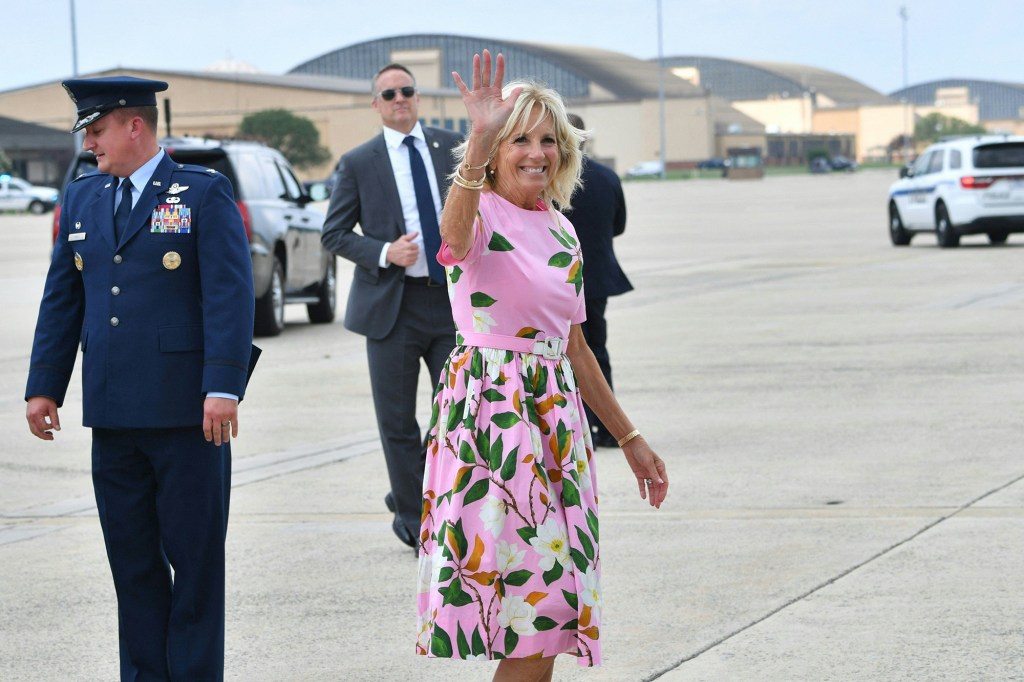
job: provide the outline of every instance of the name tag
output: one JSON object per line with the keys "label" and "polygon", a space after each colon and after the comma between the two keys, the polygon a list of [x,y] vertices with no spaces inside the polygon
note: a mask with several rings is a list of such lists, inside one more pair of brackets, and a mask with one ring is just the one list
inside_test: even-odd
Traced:
{"label": "name tag", "polygon": [[86,239],[86,232],[76,232],[74,233],[70,233],[68,237],[69,242],[77,241],[81,241]]}

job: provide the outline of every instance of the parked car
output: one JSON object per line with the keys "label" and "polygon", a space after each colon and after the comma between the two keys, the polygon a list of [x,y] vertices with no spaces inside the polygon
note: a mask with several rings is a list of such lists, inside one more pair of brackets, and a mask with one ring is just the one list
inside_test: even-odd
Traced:
{"label": "parked car", "polygon": [[814,174],[831,173],[832,168],[827,157],[819,156],[811,159],[809,163],[809,172]]}
{"label": "parked car", "polygon": [[651,177],[662,175],[663,165],[660,160],[653,160],[638,163],[628,169],[624,176],[628,178]]}
{"label": "parked car", "polygon": [[852,172],[856,170],[858,164],[854,160],[842,155],[836,155],[827,160],[832,171],[841,171]]}
{"label": "parked car", "polygon": [[57,202],[58,190],[52,187],[36,186],[22,179],[14,177],[8,174],[0,174],[0,211],[27,211],[39,215],[53,209]]}
{"label": "parked car", "polygon": [[730,164],[729,160],[717,157],[714,157],[697,162],[697,168],[704,170],[715,169],[726,169]]}
{"label": "parked car", "polygon": [[[324,214],[307,206],[313,200],[304,190],[285,157],[275,150],[256,142],[211,140],[195,138],[164,138],[159,143],[174,161],[216,169],[231,182],[250,243],[256,299],[254,333],[259,336],[275,336],[284,329],[284,305],[291,303],[305,303],[312,323],[328,323],[334,321],[336,308],[336,266],[334,256],[323,248],[320,241]],[[69,165],[63,187],[80,175],[97,170],[93,153],[83,152]],[[59,203],[54,218],[54,240],[59,226]]]}
{"label": "parked car", "polygon": [[888,203],[890,240],[894,246],[907,246],[916,232],[935,232],[939,246],[945,248],[958,246],[962,235],[986,234],[991,244],[1003,244],[1011,233],[1024,232],[1024,136],[987,135],[964,137],[942,141],[926,148],[910,167],[901,169],[900,179],[890,187]]}

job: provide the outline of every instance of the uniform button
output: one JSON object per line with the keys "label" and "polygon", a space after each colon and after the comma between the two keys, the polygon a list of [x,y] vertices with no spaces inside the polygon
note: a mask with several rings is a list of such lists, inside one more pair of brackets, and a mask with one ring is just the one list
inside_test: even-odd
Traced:
{"label": "uniform button", "polygon": [[113,260],[115,264],[120,264],[123,260],[121,255],[119,254],[118,254],[114,256]]}
{"label": "uniform button", "polygon": [[113,286],[111,290],[112,295],[117,296],[120,292],[120,288],[117,286]]}
{"label": "uniform button", "polygon": [[119,319],[116,317],[112,317],[110,320],[110,324],[115,327],[119,325]]}

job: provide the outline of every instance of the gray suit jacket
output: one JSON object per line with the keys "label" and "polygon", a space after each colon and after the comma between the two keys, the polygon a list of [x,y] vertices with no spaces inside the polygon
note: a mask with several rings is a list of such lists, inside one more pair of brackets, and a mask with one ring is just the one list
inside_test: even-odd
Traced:
{"label": "gray suit jacket", "polygon": [[[322,235],[322,244],[331,252],[356,263],[344,320],[347,329],[374,339],[384,338],[396,323],[404,285],[404,268],[393,265],[383,269],[379,267],[379,257],[384,246],[405,234],[405,224],[399,195],[384,138],[383,133],[342,156],[338,166],[338,179],[333,189]],[[451,151],[463,138],[455,132],[423,126],[423,130],[443,202],[449,186],[447,176],[455,169]],[[362,234],[353,231],[358,223]]]}

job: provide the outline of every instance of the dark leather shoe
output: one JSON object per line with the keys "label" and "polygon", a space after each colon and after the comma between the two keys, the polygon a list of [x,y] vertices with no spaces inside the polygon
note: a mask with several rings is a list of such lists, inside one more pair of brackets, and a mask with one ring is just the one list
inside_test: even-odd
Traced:
{"label": "dark leather shoe", "polygon": [[413,534],[396,516],[393,520],[392,525],[393,532],[406,545],[415,549],[417,544],[416,539]]}
{"label": "dark leather shoe", "polygon": [[394,497],[392,492],[389,491],[385,497],[385,504],[388,510],[393,513],[396,512],[396,506]]}

